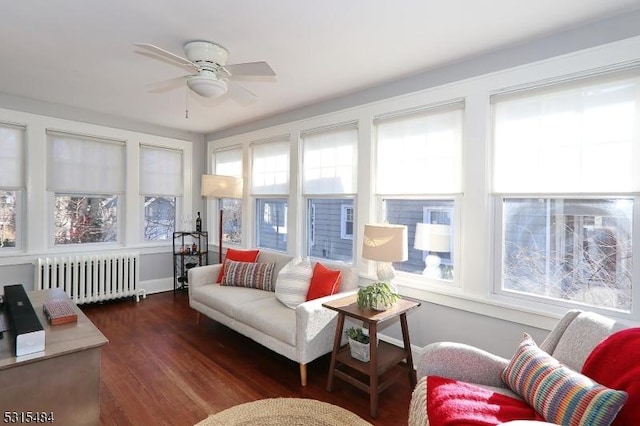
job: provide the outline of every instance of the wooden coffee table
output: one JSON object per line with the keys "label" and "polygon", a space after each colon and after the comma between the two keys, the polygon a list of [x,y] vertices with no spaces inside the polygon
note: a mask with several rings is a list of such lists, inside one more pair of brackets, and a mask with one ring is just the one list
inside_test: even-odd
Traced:
{"label": "wooden coffee table", "polygon": [[[370,394],[370,413],[372,417],[376,417],[378,413],[378,395],[393,383],[406,371],[409,377],[409,382],[413,388],[416,384],[416,374],[413,364],[406,314],[410,310],[420,306],[419,302],[401,299],[392,307],[384,311],[377,311],[370,309],[360,309],[357,304],[357,294],[325,303],[322,306],[339,312],[328,378],[327,391],[332,391],[333,385],[333,378],[337,377]],[[351,357],[348,345],[341,347],[344,324],[346,316],[359,320],[368,325],[370,340],[370,362],[364,363]],[[376,345],[378,324],[400,316],[404,347],[400,348],[383,341]],[[342,367],[347,367],[363,374],[368,377],[368,381],[363,381],[349,374],[347,369],[343,370]],[[387,372],[399,365],[398,371],[381,381],[381,377]]]}

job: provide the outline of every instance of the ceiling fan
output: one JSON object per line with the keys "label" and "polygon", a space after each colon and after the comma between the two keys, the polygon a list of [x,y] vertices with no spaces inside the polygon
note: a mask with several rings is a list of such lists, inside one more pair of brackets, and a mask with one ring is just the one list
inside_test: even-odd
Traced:
{"label": "ceiling fan", "polygon": [[252,77],[275,77],[276,73],[267,62],[262,61],[234,64],[227,64],[228,51],[220,45],[212,42],[199,40],[189,42],[184,45],[185,58],[151,44],[145,43],[132,43],[136,46],[145,50],[147,55],[157,59],[167,60],[182,66],[193,73],[162,82],[165,90],[179,87],[173,83],[181,85],[184,80],[192,91],[205,98],[217,98],[227,93],[230,85],[232,89],[229,93],[241,102],[256,99],[256,95],[247,89],[232,80],[237,79],[244,79]]}

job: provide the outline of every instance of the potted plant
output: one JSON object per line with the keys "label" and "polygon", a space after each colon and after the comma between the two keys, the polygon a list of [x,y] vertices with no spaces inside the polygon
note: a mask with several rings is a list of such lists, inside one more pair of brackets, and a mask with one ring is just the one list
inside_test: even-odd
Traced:
{"label": "potted plant", "polygon": [[394,291],[388,283],[384,282],[376,282],[368,286],[360,288],[357,295],[357,303],[359,308],[362,309],[370,308],[376,310],[384,311],[394,305],[399,298],[398,293]]}
{"label": "potted plant", "polygon": [[352,357],[363,362],[369,362],[370,358],[370,340],[368,335],[364,333],[362,328],[356,327],[349,327],[345,332],[349,340],[350,353]]}

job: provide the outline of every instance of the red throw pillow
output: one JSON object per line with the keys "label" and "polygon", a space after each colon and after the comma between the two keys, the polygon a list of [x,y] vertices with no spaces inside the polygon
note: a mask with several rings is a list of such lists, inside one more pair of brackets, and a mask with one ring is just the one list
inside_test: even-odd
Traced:
{"label": "red throw pillow", "polygon": [[225,274],[225,264],[226,260],[231,260],[241,262],[250,262],[255,263],[259,254],[259,250],[239,250],[228,248],[226,254],[216,282],[221,283],[223,278]]}
{"label": "red throw pillow", "polygon": [[307,301],[334,294],[338,292],[341,284],[341,271],[337,270],[330,270],[320,263],[316,263],[314,269],[306,299]]}
{"label": "red throw pillow", "polygon": [[588,356],[582,368],[582,374],[603,385],[610,388],[627,392],[628,399],[613,421],[611,426],[624,425],[640,425],[640,328],[628,328],[612,334],[597,345]]}

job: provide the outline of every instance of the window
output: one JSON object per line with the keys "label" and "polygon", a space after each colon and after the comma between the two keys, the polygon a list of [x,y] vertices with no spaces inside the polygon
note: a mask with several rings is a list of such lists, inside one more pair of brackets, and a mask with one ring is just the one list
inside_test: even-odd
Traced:
{"label": "window", "polygon": [[24,173],[24,127],[0,122],[0,252],[4,249],[18,247],[20,241],[19,212],[22,196],[25,188]]}
{"label": "window", "polygon": [[494,96],[493,187],[500,228],[500,241],[495,250],[501,267],[496,286],[498,292],[519,297],[542,298],[564,304],[576,303],[628,312],[632,310],[633,211],[640,185],[640,170],[637,153],[640,149],[638,136],[640,96],[640,78],[620,73],[591,77],[523,91]]}
{"label": "window", "polygon": [[140,191],[144,208],[144,241],[171,240],[176,227],[177,200],[183,195],[183,156],[180,150],[144,145],[140,146]]}
{"label": "window", "polygon": [[121,141],[76,135],[55,131],[47,131],[48,138],[47,161],[47,189],[53,194],[54,228],[53,237],[55,245],[118,242],[119,238],[118,220],[119,216],[119,200],[124,192],[125,180],[125,144]]}
{"label": "window", "polygon": [[[354,224],[354,208],[350,205],[343,204],[341,207],[341,238],[346,239],[353,240]],[[315,216],[315,209],[311,209],[314,213]]]}
{"label": "window", "polygon": [[356,189],[356,164],[358,133],[355,125],[345,125],[340,127],[310,131],[302,134],[303,151],[302,180],[303,194],[307,202],[307,218],[306,243],[308,256],[346,262],[353,262],[354,204]]}
{"label": "window", "polygon": [[452,281],[454,276],[455,224],[454,215],[457,195],[462,191],[462,162],[461,158],[463,106],[462,102],[455,103],[405,114],[397,114],[378,118],[375,123],[376,135],[376,166],[375,191],[383,213],[382,221],[407,226],[409,243],[408,261],[393,264],[396,271],[448,281]]}
{"label": "window", "polygon": [[[240,244],[242,237],[242,199],[230,198],[223,198],[218,200],[218,212],[222,207],[223,213],[223,227],[222,234],[223,242],[233,244]],[[216,174],[220,175],[237,177],[242,178],[243,174],[242,148],[236,147],[216,150],[214,154],[214,170]],[[219,215],[217,219],[219,222]]]}
{"label": "window", "polygon": [[252,147],[252,175],[251,192],[256,204],[256,227],[255,231],[256,247],[265,248],[281,251],[287,251],[287,216],[289,185],[289,155],[290,143],[282,137],[268,142],[255,143]]}

